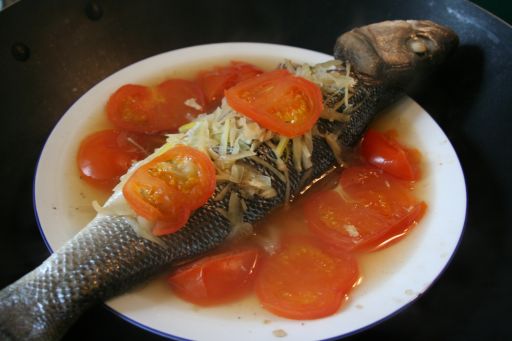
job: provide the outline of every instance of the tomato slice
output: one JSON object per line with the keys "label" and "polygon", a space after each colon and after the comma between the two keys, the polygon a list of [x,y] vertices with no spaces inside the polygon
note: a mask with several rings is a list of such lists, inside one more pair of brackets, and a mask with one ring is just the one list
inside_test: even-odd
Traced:
{"label": "tomato slice", "polygon": [[315,319],[331,315],[337,311],[343,303],[347,294],[357,282],[359,278],[358,266],[355,259],[348,255],[336,257],[323,251],[321,247],[303,237],[289,238],[283,241],[282,248],[263,263],[255,285],[256,293],[263,307],[277,315],[292,319]]}
{"label": "tomato slice", "polygon": [[366,160],[371,164],[398,178],[406,180],[418,180],[420,175],[419,168],[419,160],[420,156],[418,151],[406,148],[399,143],[393,133],[384,134],[375,130],[370,129],[365,135],[361,145],[361,153]]}
{"label": "tomato slice", "polygon": [[235,110],[251,118],[265,128],[288,137],[300,136],[310,130],[318,119],[323,107],[321,91],[317,85],[303,78],[295,76],[285,70],[274,70],[244,81],[227,90],[225,96],[230,106]]}
{"label": "tomato slice", "polygon": [[205,306],[215,304],[225,303],[242,297],[251,291],[260,262],[261,256],[260,251],[256,248],[247,248],[249,249],[234,250],[203,258],[179,269],[169,277],[168,281],[174,293],[178,296],[185,300],[195,304]]}
{"label": "tomato slice", "polygon": [[[106,110],[109,120],[117,127],[124,130],[149,134],[159,132],[175,132],[180,126],[189,121],[202,112],[205,104],[204,96],[200,87],[195,82],[179,79],[170,79],[163,82],[156,87],[149,87],[131,84],[124,85],[111,95],[107,103]],[[194,101],[195,103],[186,101]]]}
{"label": "tomato slice", "polygon": [[380,249],[404,237],[414,224],[420,220],[424,214],[427,206],[424,202],[418,202],[412,195],[406,183],[393,177],[376,168],[364,167],[351,167],[343,171],[340,180],[340,187],[336,190],[318,192],[309,197],[304,206],[306,218],[310,229],[318,239],[329,245],[333,245],[347,252],[362,251],[368,252]]}
{"label": "tomato slice", "polygon": [[192,211],[205,204],[214,191],[216,183],[216,174],[214,164],[207,155],[198,150],[188,146],[178,145],[139,168],[134,173],[128,180],[123,188],[123,195],[137,214],[156,223],[152,232],[156,235],[168,234],[176,231],[185,225]]}
{"label": "tomato slice", "polygon": [[212,110],[219,106],[224,95],[224,91],[244,80],[252,78],[257,75],[263,73],[263,70],[253,65],[243,62],[232,61],[228,66],[218,67],[212,68],[214,69],[199,72],[196,79],[198,84],[200,85],[205,95],[208,111]]}
{"label": "tomato slice", "polygon": [[89,183],[102,189],[111,190],[119,181],[120,176],[124,174],[134,162],[142,159],[151,153],[165,142],[165,136],[151,136],[114,130],[103,130],[89,135],[82,140],[77,155],[77,162],[81,177]]}
{"label": "tomato slice", "polygon": [[156,87],[156,91],[163,99],[159,106],[157,111],[158,115],[154,121],[155,129],[169,131],[173,132],[177,131],[180,126],[191,121],[199,114],[205,111],[205,106],[206,102],[202,91],[199,85],[195,82],[189,80],[177,79],[170,79],[163,82]]}
{"label": "tomato slice", "polygon": [[126,84],[113,93],[108,100],[106,108],[107,116],[112,123],[117,127],[128,131],[146,133],[155,132],[152,127],[151,120],[154,115],[154,110],[156,99],[156,93],[150,88],[145,86],[130,84]]}

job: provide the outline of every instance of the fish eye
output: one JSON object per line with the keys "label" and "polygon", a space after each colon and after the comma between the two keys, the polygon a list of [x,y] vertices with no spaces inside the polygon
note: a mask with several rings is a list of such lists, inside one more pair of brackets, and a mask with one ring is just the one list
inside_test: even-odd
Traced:
{"label": "fish eye", "polygon": [[429,49],[429,44],[428,40],[422,37],[414,37],[408,41],[408,46],[412,52],[421,57],[425,56],[428,53]]}

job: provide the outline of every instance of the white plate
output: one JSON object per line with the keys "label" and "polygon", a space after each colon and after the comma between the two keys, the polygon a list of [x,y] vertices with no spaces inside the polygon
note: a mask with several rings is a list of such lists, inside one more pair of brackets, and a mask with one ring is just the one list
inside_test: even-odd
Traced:
{"label": "white plate", "polygon": [[[297,321],[278,318],[261,309],[253,297],[224,307],[198,308],[177,299],[170,294],[164,280],[157,280],[105,303],[114,311],[128,321],[163,336],[199,340],[258,340],[274,338],[273,331],[281,329],[293,340],[326,339],[350,334],[373,325],[400,310],[426,290],[445,268],[456,248],[463,229],[466,206],[466,195],[464,179],[458,159],[448,139],[432,118],[411,99],[405,98],[394,106],[387,115],[384,125],[396,126],[405,125],[409,133],[403,137],[422,151],[425,159],[425,180],[420,184],[429,204],[429,209],[421,224],[402,242],[362,261],[364,279],[344,308],[331,317],[310,321]],[[109,95],[122,85],[128,83],[154,84],[166,77],[183,75],[184,70],[190,70],[229,60],[246,60],[275,65],[285,58],[298,62],[318,63],[332,58],[322,53],[286,46],[250,43],[224,43],[185,48],[152,57],[125,68],[99,83],[79,99],[65,114],[51,133],[40,157],[35,180],[35,205],[42,235],[51,251],[57,249],[77,232],[95,215],[90,202],[95,199],[103,200],[105,196],[89,188],[78,179],[75,162],[78,143],[85,134],[106,124],[103,109]]]}

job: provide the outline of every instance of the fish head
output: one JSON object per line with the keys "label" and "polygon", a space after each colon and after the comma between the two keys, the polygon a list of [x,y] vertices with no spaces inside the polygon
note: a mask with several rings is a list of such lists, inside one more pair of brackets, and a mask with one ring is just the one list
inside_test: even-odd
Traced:
{"label": "fish head", "polygon": [[335,58],[349,62],[355,71],[364,81],[372,83],[382,83],[400,86],[404,86],[430,71],[436,66],[444,62],[447,58],[458,45],[458,35],[449,28],[427,20],[396,20],[394,21],[386,21],[357,28],[342,35],[337,39],[334,50]]}

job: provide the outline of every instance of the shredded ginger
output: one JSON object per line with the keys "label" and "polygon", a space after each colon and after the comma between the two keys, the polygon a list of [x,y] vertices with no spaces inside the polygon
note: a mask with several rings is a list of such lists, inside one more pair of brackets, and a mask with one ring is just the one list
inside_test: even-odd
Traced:
{"label": "shredded ginger", "polygon": [[[232,109],[225,99],[219,107],[213,113],[200,115],[194,121],[180,127],[180,133],[168,135],[167,142],[157,153],[162,153],[178,144],[183,144],[194,147],[208,154],[214,163],[218,182],[227,182],[236,184],[242,196],[247,198],[258,196],[265,198],[271,198],[278,195],[272,183],[271,178],[242,160],[252,160],[261,165],[283,182],[288,182],[287,170],[283,158],[288,157],[289,152],[293,156],[295,168],[301,171],[312,167],[311,156],[313,147],[311,134],[307,133],[303,136],[292,139],[288,139],[262,127],[257,123]],[[256,150],[263,142],[269,145],[273,151],[277,168],[257,157]],[[222,193],[222,198],[228,193]]]}
{"label": "shredded ginger", "polygon": [[[354,78],[350,76],[350,64],[337,60],[332,60],[312,66],[307,64],[296,64],[286,59],[282,67],[316,84],[320,87],[326,103],[331,105],[325,105],[320,117],[332,121],[346,121],[348,118],[347,112],[351,110],[349,100],[352,95],[352,89],[356,82]],[[341,112],[337,111],[342,108]]]}
{"label": "shredded ginger", "polygon": [[[122,195],[122,189],[127,180],[139,167],[177,145],[182,144],[196,148],[209,155],[216,168],[216,178],[219,184],[226,183],[213,200],[219,201],[229,196],[229,205],[228,212],[223,212],[237,229],[244,234],[250,233],[251,226],[243,222],[242,216],[247,206],[243,198],[250,198],[257,196],[264,198],[274,198],[277,192],[270,176],[242,161],[249,160],[259,165],[285,184],[285,203],[289,202],[291,188],[287,163],[290,158],[295,169],[305,177],[309,177],[312,173],[313,136],[324,137],[338,159],[341,163],[341,151],[334,134],[320,134],[315,127],[304,135],[293,138],[282,136],[262,127],[251,119],[233,110],[224,98],[220,107],[210,114],[202,114],[190,122],[180,127],[177,134],[168,134],[166,144],[155,151],[145,159],[133,165],[114,189],[114,194],[102,208],[97,207],[100,214],[120,214],[136,217]],[[349,101],[355,81],[350,75],[350,65],[345,65],[340,61],[334,60],[312,66],[305,64],[295,64],[287,59],[281,67],[316,84],[321,88],[325,103],[329,102],[320,117],[332,121],[346,121],[350,109]],[[265,144],[272,149],[274,155],[270,157],[274,164],[264,160],[257,156],[256,150],[261,144]],[[146,236],[152,224],[142,224],[143,230],[135,231]],[[185,104],[193,108],[200,107],[194,99],[188,99]],[[240,196],[233,191],[235,185]]]}

